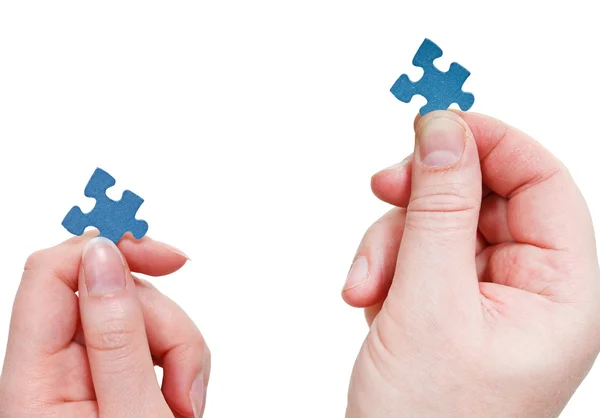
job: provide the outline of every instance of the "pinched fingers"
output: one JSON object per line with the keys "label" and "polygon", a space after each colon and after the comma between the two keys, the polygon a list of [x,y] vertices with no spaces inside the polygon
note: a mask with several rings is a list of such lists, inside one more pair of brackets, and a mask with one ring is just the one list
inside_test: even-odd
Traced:
{"label": "pinched fingers", "polygon": [[[492,242],[511,240],[544,248],[557,249],[566,249],[586,254],[593,259],[595,248],[590,216],[585,201],[566,168],[556,157],[539,143],[524,133],[492,117],[470,112],[453,111],[465,121],[472,133],[476,143],[480,161],[483,182],[484,214],[491,204],[485,202],[488,195],[496,195],[500,199],[492,198],[494,208],[498,209],[497,202],[504,206],[504,218],[500,219],[493,216],[487,216],[480,218],[480,229],[487,238],[490,234]],[[404,162],[381,171],[373,176],[371,183],[374,194],[382,200],[399,207],[406,207],[410,198],[411,184],[412,159],[410,155]],[[497,221],[502,221],[502,230],[496,231]],[[422,117],[417,117],[414,123],[417,127]]]}
{"label": "pinched fingers", "polygon": [[[24,358],[35,358],[41,355],[52,354],[62,348],[72,340],[78,326],[78,300],[75,293],[78,289],[78,277],[83,249],[89,240],[97,235],[99,231],[89,231],[82,236],[74,237],[56,246],[36,252],[29,257],[26,263],[21,283],[15,299],[11,321],[9,341],[7,349],[7,356],[14,354]],[[146,237],[138,241],[126,236],[117,245],[133,271],[153,276],[165,275],[176,271],[186,263],[187,257],[177,249]]]}
{"label": "pinched fingers", "polygon": [[[57,352],[71,348],[73,340],[85,344],[80,320],[79,300],[75,292],[79,290],[78,277],[83,249],[87,242],[96,235],[98,231],[91,231],[80,237],[75,237],[54,247],[36,252],[27,261],[22,282],[15,300],[3,376],[17,376],[26,372],[22,365],[27,364],[29,369],[34,368],[36,363]],[[117,245],[133,270],[152,276],[164,275],[177,270],[187,261],[187,257],[179,250],[146,237],[138,241],[126,237]],[[177,347],[190,345],[190,354],[181,358],[194,357],[191,353],[197,350],[196,359],[181,362],[178,367],[182,368],[185,362],[189,367],[189,371],[195,371],[199,374],[205,363],[210,364],[208,352],[202,339],[196,328],[189,332],[189,340],[202,343],[180,343]],[[137,317],[137,325],[128,328],[123,334],[124,338],[139,332],[139,316],[130,310],[122,309],[127,303],[115,308],[118,304],[113,303],[108,311],[112,314],[120,309],[127,318],[122,321],[116,318],[108,329],[117,340],[119,334],[114,326],[126,324]],[[178,400],[166,390],[165,397],[170,403],[178,404],[173,409],[183,411],[178,416],[194,416],[190,395],[193,379],[189,379],[187,391]],[[170,326],[162,323],[157,326],[160,331],[157,338],[150,332],[150,341],[145,341],[151,348],[150,365],[155,385],[152,357],[157,358],[162,342],[160,336],[169,333],[164,327]],[[166,369],[174,369],[168,359],[182,353],[174,346],[162,351],[163,357],[160,361]],[[143,318],[152,307],[142,304],[141,310]],[[205,384],[196,384],[196,392],[205,392]],[[177,386],[172,384],[167,372],[165,376],[165,386]],[[11,375],[12,365],[18,366]],[[204,380],[208,379],[208,372],[204,372]],[[160,390],[157,397],[163,399]],[[166,340],[175,341],[167,335]],[[107,341],[101,337],[102,344]]]}

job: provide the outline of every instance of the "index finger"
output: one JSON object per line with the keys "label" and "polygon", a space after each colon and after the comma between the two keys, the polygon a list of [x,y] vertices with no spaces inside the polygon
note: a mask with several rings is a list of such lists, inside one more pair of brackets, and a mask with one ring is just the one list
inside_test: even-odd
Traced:
{"label": "index finger", "polygon": [[[9,343],[7,349],[7,358],[11,353],[22,355],[33,351],[34,355],[54,353],[65,347],[75,334],[79,316],[77,297],[75,293],[78,289],[78,275],[82,251],[87,242],[96,235],[98,231],[92,231],[81,236],[72,238],[56,246],[34,253],[27,261],[19,289],[14,302],[9,335]],[[134,271],[153,276],[165,275],[174,272],[185,264],[187,257],[173,248],[144,236],[139,242],[125,238],[118,243],[120,249]]]}
{"label": "index finger", "polygon": [[507,221],[512,237],[518,242],[530,244],[542,248],[562,250],[576,250],[595,255],[595,246],[592,223],[587,206],[583,197],[567,169],[560,161],[538,142],[524,133],[496,119],[476,113],[457,112],[469,126],[476,141],[480,158],[483,182],[495,193],[508,199]]}
{"label": "index finger", "polygon": [[[498,220],[508,225],[512,237],[515,241],[549,249],[571,249],[595,258],[595,243],[591,218],[584,199],[565,166],[542,145],[524,133],[496,119],[481,114],[454,111],[468,124],[473,134],[477,145],[482,173],[484,196],[491,191],[508,200],[506,219]],[[410,164],[404,164],[380,172],[374,175],[372,182],[373,191],[380,199],[394,205],[405,207],[410,197],[411,190]],[[415,125],[421,117],[417,116]]]}

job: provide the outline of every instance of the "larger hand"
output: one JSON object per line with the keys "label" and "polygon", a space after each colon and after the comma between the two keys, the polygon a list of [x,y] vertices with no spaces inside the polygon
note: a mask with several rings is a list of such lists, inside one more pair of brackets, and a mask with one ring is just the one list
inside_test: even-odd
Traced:
{"label": "larger hand", "polygon": [[347,418],[390,417],[557,417],[590,368],[600,349],[600,278],[593,230],[586,204],[565,167],[532,138],[496,120],[471,113],[433,112],[415,122],[416,140],[414,156],[403,165],[382,172],[373,178],[373,189],[379,197],[398,206],[371,227],[361,243],[342,296],[353,306],[364,307],[371,328],[356,362],[349,391]]}

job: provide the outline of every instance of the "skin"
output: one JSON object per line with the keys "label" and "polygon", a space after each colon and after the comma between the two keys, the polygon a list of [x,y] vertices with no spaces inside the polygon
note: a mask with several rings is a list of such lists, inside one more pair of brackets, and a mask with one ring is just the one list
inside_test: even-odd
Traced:
{"label": "skin", "polygon": [[[139,242],[125,236],[119,243],[118,250],[112,243],[92,238],[98,232],[92,232],[31,255],[26,263],[21,283],[15,299],[3,372],[0,378],[0,417],[120,418],[125,417],[198,417],[202,416],[210,369],[210,353],[198,329],[182,309],[147,282],[134,277],[131,271],[157,276],[169,274],[181,268],[188,258],[174,248],[146,237]],[[88,286],[90,278],[108,283],[119,276],[126,287],[101,293]],[[163,372],[162,389],[157,382],[154,365],[162,366]],[[102,274],[91,277],[95,267]]]}
{"label": "skin", "polygon": [[[434,112],[415,121],[415,153],[402,163],[374,175],[371,188],[380,199],[396,206],[368,230],[359,248],[342,296],[349,305],[364,308],[370,331],[357,358],[349,389],[347,418],[426,417],[557,417],[591,367],[600,349],[600,279],[593,229],[585,201],[564,166],[532,138],[496,120],[473,113]],[[0,389],[0,417],[201,417],[210,370],[210,354],[199,331],[184,311],[149,284],[132,276],[131,271],[157,276],[173,273],[185,263],[186,257],[173,248],[146,238],[140,241],[121,240],[118,251],[104,247],[104,262],[94,266],[104,272],[101,292],[92,286],[90,236],[86,234],[29,257],[14,306]],[[447,149],[432,160],[433,142],[449,144],[459,131],[461,150],[455,163],[449,159]],[[115,288],[114,278],[121,267],[125,270],[125,288]],[[154,363],[165,368],[162,389],[155,380]],[[446,128],[453,124],[454,132],[439,129],[442,118]]]}
{"label": "skin", "polygon": [[[600,278],[593,228],[585,201],[565,167],[536,141],[502,122],[480,114],[456,112],[434,112],[415,120],[415,152],[403,162],[380,172],[372,177],[372,189],[377,198],[396,206],[367,230],[353,262],[363,268],[352,269],[342,295],[347,304],[364,309],[370,329],[356,361],[349,390],[346,418],[391,417],[557,417],[592,366],[600,349]],[[424,164],[423,139],[438,117],[456,122],[464,137],[464,149],[457,162],[435,166]],[[442,143],[450,131],[436,130],[437,141]]]}

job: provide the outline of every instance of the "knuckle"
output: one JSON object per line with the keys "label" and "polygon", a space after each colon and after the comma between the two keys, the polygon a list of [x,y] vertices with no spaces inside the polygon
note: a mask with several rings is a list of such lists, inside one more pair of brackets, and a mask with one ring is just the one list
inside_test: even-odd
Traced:
{"label": "knuckle", "polygon": [[422,212],[439,213],[466,212],[471,213],[479,210],[480,203],[480,199],[464,193],[461,189],[465,188],[458,184],[453,184],[440,187],[430,187],[417,194],[412,197],[408,207],[408,212]]}
{"label": "knuckle", "polygon": [[134,350],[134,342],[136,338],[136,331],[131,321],[123,318],[114,318],[96,324],[90,332],[85,332],[86,346],[93,350],[109,354],[116,360],[126,357]]}
{"label": "knuckle", "polygon": [[458,186],[450,187],[446,186],[443,188],[430,188],[413,197],[408,205],[405,226],[406,229],[410,229],[436,231],[446,231],[450,232],[463,230],[475,225],[474,219],[478,217],[480,205],[480,199],[463,193]]}
{"label": "knuckle", "polygon": [[39,250],[29,255],[25,263],[24,268],[25,271],[32,271],[38,269],[46,263],[48,250],[44,249],[45,250]]}
{"label": "knuckle", "polygon": [[183,342],[176,346],[171,350],[177,363],[184,364],[191,362],[189,361],[195,362],[199,361],[202,363],[208,354],[210,357],[210,353],[202,337],[198,333],[198,336],[195,336],[187,341]]}

